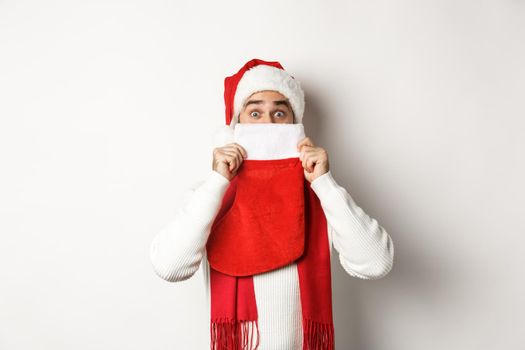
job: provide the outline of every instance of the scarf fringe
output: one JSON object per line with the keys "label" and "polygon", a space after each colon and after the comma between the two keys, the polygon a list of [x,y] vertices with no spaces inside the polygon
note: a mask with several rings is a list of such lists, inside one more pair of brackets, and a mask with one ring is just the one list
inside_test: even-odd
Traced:
{"label": "scarf fringe", "polygon": [[322,323],[307,319],[303,320],[304,324],[303,350],[335,350],[334,332],[334,328],[332,323]]}
{"label": "scarf fringe", "polygon": [[[258,320],[238,320],[223,318],[212,320],[210,325],[211,341],[211,350],[257,350],[259,343],[259,335]],[[254,341],[254,335],[256,335],[255,339]]]}

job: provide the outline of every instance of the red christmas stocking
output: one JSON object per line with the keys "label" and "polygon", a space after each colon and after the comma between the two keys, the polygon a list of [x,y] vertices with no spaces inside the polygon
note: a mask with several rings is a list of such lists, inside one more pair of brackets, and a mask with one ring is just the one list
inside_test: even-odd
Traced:
{"label": "red christmas stocking", "polygon": [[208,242],[208,260],[216,270],[234,276],[248,276],[273,270],[293,262],[302,255],[304,248],[304,178],[303,167],[298,157],[274,160],[244,160],[237,174],[232,180],[229,190],[233,192],[234,199],[231,208],[216,224]]}

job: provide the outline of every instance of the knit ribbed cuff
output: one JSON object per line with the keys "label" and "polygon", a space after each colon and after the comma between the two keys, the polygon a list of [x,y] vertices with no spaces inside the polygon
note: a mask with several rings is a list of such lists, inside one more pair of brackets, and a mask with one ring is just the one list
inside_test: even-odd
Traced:
{"label": "knit ribbed cuff", "polygon": [[322,203],[328,202],[332,196],[337,192],[333,191],[338,189],[338,185],[332,175],[330,169],[328,172],[318,177],[312,181],[310,185],[313,191],[315,192]]}
{"label": "knit ribbed cuff", "polygon": [[227,189],[230,183],[228,179],[213,169],[209,174],[207,178],[204,182],[201,187],[202,190],[208,193],[214,197],[222,197]]}

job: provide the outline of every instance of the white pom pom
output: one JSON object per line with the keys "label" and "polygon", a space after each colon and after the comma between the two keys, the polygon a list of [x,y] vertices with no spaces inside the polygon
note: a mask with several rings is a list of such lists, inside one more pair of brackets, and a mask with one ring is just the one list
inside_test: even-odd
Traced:
{"label": "white pom pom", "polygon": [[228,125],[223,125],[215,130],[213,137],[213,147],[221,147],[227,144],[235,142],[234,141],[234,133],[232,128]]}

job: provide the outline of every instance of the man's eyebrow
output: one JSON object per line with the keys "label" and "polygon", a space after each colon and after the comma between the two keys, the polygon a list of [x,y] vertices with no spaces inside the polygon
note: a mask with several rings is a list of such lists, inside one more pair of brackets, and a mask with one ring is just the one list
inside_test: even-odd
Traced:
{"label": "man's eyebrow", "polygon": [[[284,105],[288,107],[290,107],[289,102],[286,100],[275,100],[277,101],[273,101],[274,105]],[[246,107],[251,104],[260,104],[264,102],[263,100],[248,100],[250,101],[246,102],[245,107]]]}
{"label": "man's eyebrow", "polygon": [[259,104],[263,102],[262,100],[248,100],[250,101],[246,102],[245,107],[246,107],[251,104]]}
{"label": "man's eyebrow", "polygon": [[290,107],[290,105],[288,101],[286,100],[277,100],[279,101],[274,101],[274,105],[284,105],[288,107]]}

